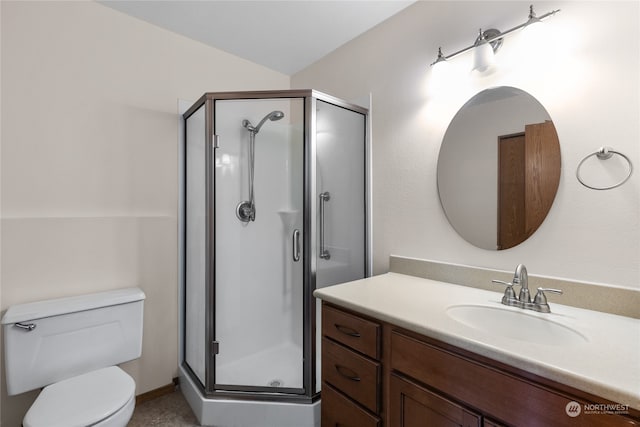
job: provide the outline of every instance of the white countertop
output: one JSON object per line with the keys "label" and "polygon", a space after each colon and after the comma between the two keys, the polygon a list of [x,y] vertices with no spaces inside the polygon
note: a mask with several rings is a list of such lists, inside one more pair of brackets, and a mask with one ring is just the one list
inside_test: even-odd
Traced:
{"label": "white countertop", "polygon": [[[494,292],[395,273],[388,273],[382,275],[319,289],[313,295],[323,300],[476,353],[517,368],[636,409],[640,409],[640,320],[632,318],[550,303],[552,313],[545,314],[501,305],[502,292]],[[488,306],[507,310],[524,311],[529,315],[548,319],[577,331],[586,338],[585,342],[566,344],[538,344],[521,339],[510,338],[481,331],[452,319],[446,312],[447,307],[467,304]]]}

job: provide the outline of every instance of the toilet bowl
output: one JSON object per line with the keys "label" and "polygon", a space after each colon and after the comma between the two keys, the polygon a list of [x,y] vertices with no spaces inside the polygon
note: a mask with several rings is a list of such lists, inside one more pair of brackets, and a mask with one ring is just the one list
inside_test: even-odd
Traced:
{"label": "toilet bowl", "polygon": [[23,421],[23,427],[84,427],[88,426],[115,427],[125,427],[132,415],[135,404],[135,384],[132,378],[118,367],[113,366],[97,370],[61,381],[45,387],[28,411]]}
{"label": "toilet bowl", "polygon": [[144,293],[137,287],[99,293],[23,304],[10,307],[2,318],[5,356],[5,369],[8,395],[12,395],[39,388],[44,387],[22,420],[25,427],[125,427],[132,416],[135,404],[135,380],[116,365],[141,356]]}

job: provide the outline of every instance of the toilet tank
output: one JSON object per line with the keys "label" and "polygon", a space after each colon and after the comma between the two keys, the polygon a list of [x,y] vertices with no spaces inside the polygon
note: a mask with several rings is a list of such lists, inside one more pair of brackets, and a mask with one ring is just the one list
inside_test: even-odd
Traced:
{"label": "toilet tank", "polygon": [[11,306],[6,312],[1,321],[4,335],[5,373],[8,394],[13,395],[38,388],[100,368],[114,365],[140,357],[142,348],[144,292],[138,288],[128,288],[111,291],[35,302]]}

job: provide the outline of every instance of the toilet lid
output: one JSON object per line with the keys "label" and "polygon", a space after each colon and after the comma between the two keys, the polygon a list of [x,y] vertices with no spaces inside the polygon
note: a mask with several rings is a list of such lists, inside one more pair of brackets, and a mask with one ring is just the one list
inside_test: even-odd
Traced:
{"label": "toilet lid", "polygon": [[67,379],[45,387],[27,413],[23,421],[23,427],[83,427],[90,426],[112,415],[122,408],[135,395],[135,383],[131,377],[118,367],[112,366]]}

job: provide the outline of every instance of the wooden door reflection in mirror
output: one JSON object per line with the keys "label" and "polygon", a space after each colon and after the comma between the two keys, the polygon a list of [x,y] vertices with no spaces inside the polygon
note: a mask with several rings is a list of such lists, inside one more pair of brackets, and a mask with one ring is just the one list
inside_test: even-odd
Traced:
{"label": "wooden door reflection in mirror", "polygon": [[554,200],[560,177],[560,155],[558,138],[553,125],[549,120],[545,122],[525,125],[525,133],[500,136],[498,142],[498,225],[497,247],[499,250],[511,248],[521,243],[534,233],[542,223]]}

